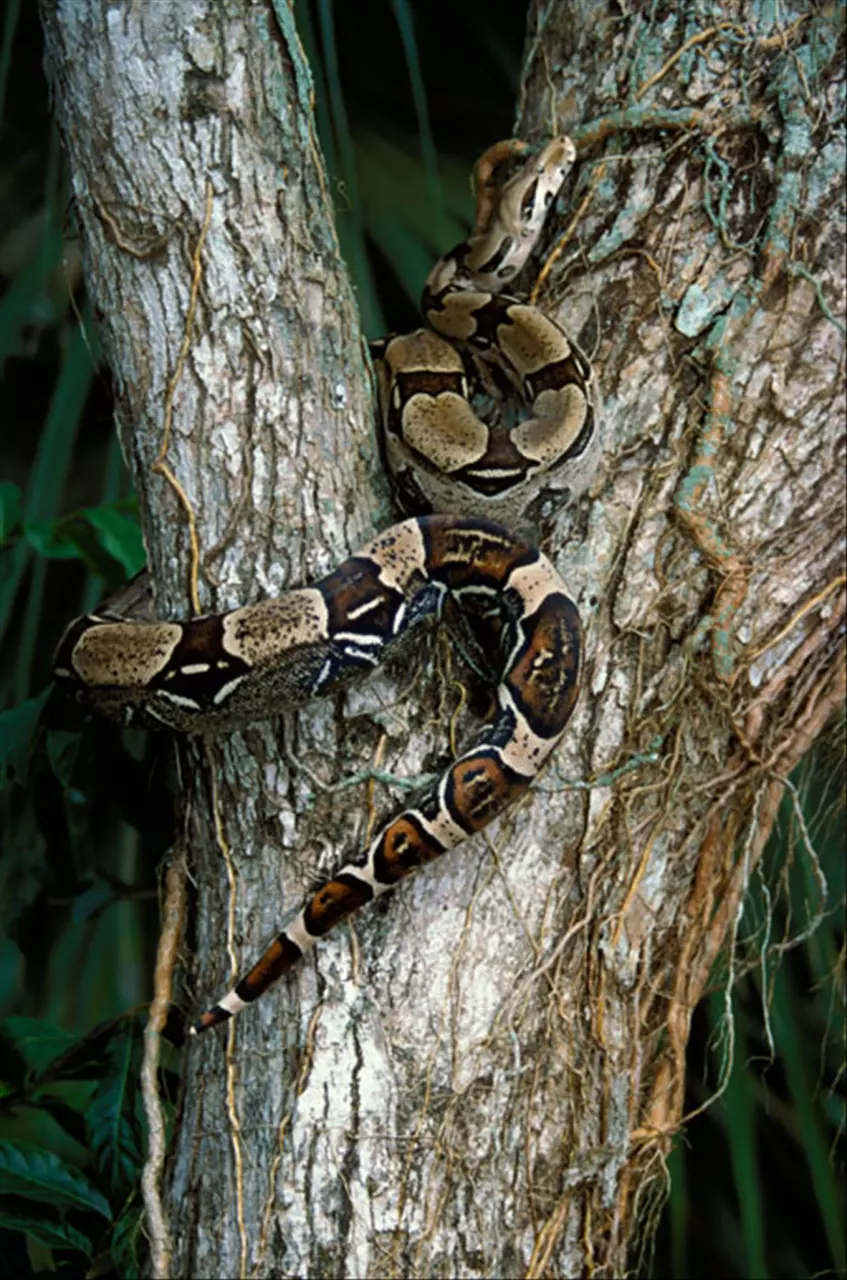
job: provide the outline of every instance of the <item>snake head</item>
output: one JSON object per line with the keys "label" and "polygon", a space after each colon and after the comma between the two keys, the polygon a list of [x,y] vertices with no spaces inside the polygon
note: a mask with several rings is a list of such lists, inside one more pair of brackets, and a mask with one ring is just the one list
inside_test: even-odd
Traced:
{"label": "snake head", "polygon": [[576,157],[576,148],[569,137],[563,135],[552,140],[535,156],[523,164],[516,174],[503,185],[490,222],[490,227],[496,226],[500,235],[508,235],[528,246],[526,254],[539,236],[549,209]]}
{"label": "snake head", "polygon": [[[527,145],[514,141],[495,144],[477,164],[477,213],[475,226],[462,256],[460,278],[452,283],[454,288],[482,288],[497,292],[521,270],[541,233],[547,213],[576,157],[576,146],[567,135],[560,135],[548,142],[537,154],[522,162],[516,172],[503,180],[502,176],[517,156],[523,156]],[[430,291],[438,292],[430,280]]]}

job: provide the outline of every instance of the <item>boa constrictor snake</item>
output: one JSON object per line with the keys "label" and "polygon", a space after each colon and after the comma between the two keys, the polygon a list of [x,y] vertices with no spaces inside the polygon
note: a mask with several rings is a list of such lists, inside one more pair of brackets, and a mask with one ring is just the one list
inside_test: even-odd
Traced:
{"label": "boa constrictor snake", "polygon": [[[367,672],[424,618],[440,612],[449,596],[496,671],[497,714],[476,743],[453,762],[430,791],[388,823],[365,851],[320,887],[241,981],[193,1025],[197,1032],[228,1019],[260,995],[338,922],[483,827],[525,792],[563,733],[578,695],[583,641],[579,616],[567,587],[543,552],[495,520],[514,525],[533,500],[562,475],[577,493],[598,446],[596,404],[590,363],[558,325],[538,309],[501,292],[526,262],[575,153],[571,140],[560,136],[531,158],[522,143],[498,143],[477,164],[477,221],[468,239],[437,262],[425,285],[422,310],[432,327],[373,345],[382,414],[382,451],[402,502],[430,512],[389,528],[318,583],[230,611],[181,622],[138,622],[100,613],[71,622],[59,645],[54,663],[55,680],[100,713],[123,720],[198,735],[225,733],[323,695],[357,672]],[[532,415],[512,426],[484,424],[474,411],[473,394],[503,401],[505,383],[516,388]]]}

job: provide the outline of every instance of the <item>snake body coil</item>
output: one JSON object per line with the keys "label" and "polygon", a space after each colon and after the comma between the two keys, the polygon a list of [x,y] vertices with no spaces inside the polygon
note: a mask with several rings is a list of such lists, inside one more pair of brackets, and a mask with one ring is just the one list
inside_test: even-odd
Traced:
{"label": "snake body coil", "polygon": [[[106,715],[191,734],[224,733],[324,694],[357,673],[372,670],[391,647],[450,599],[469,624],[496,675],[497,714],[477,742],[452,764],[428,793],[390,822],[363,853],[323,885],[241,981],[194,1024],[198,1032],[232,1016],[261,994],[339,921],[486,825],[526,790],[563,732],[578,695],[582,642],[578,612],[562,579],[541,551],[488,516],[515,519],[559,470],[578,491],[576,463],[589,461],[597,449],[596,404],[589,362],[560,328],[540,311],[497,292],[523,266],[574,153],[570,140],[559,137],[498,188],[500,166],[525,150],[520,144],[497,144],[478,163],[478,217],[471,237],[434,267],[424,292],[424,313],[435,328],[376,344],[384,455],[404,499],[435,511],[466,509],[470,515],[434,514],[408,519],[387,530],[317,584],[232,611],[183,622],[139,623],[96,614],[73,621],[58,646],[55,679]],[[485,426],[471,406],[472,386],[498,374],[520,393],[533,416],[510,428]]]}

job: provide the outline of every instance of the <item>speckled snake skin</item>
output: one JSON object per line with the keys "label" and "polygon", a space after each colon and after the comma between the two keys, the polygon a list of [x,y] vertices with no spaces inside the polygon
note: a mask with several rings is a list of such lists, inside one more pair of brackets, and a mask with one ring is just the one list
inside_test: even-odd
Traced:
{"label": "speckled snake skin", "polygon": [[[534,155],[520,142],[497,143],[477,163],[477,221],[469,238],[437,262],[424,286],[423,311],[430,327],[373,345],[381,410],[381,449],[402,505],[421,513],[386,530],[318,583],[230,611],[181,622],[142,623],[102,614],[78,618],[66,631],[55,655],[54,678],[92,708],[111,717],[194,735],[221,734],[297,706],[376,666],[390,649],[426,617],[441,613],[448,598],[467,621],[495,674],[497,713],[476,742],[449,766],[431,790],[389,822],[366,849],[321,886],[232,991],[201,1016],[192,1030],[201,1031],[233,1016],[260,995],[338,922],[489,823],[526,791],[565,729],[579,692],[582,640],[578,611],[563,581],[543,552],[511,530],[536,496],[562,477],[576,493],[584,481],[573,481],[597,448],[597,403],[589,360],[542,310],[501,292],[524,265],[575,154],[571,140],[559,136]],[[474,409],[480,400],[499,401],[516,392],[529,414],[511,425],[486,425]]]}

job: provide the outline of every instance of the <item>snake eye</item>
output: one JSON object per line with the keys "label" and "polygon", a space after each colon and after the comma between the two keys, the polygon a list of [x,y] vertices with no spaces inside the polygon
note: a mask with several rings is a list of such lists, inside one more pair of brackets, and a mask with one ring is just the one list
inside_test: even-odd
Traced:
{"label": "snake eye", "polygon": [[527,189],[522,198],[520,209],[520,215],[523,222],[531,222],[535,213],[535,206],[537,190],[537,183],[533,182]]}

